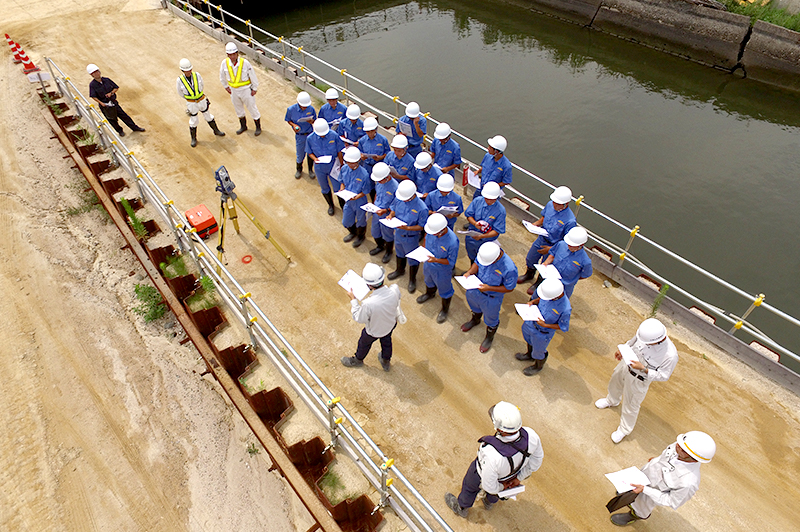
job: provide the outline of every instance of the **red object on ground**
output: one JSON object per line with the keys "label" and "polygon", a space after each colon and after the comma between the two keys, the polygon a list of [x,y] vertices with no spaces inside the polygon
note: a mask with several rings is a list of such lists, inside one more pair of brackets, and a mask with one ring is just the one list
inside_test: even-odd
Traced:
{"label": "red object on ground", "polygon": [[252,261],[252,256],[250,255],[246,255],[241,258],[243,263],[248,264]]}
{"label": "red object on ground", "polygon": [[468,165],[465,165],[463,172],[462,186],[466,187],[468,184]]}
{"label": "red object on ground", "polygon": [[39,71],[40,69],[34,65],[34,64],[28,57],[25,51],[20,48],[20,58],[23,65],[23,72],[26,74],[33,72]]}
{"label": "red object on ground", "polygon": [[186,211],[185,215],[190,225],[196,229],[199,236],[204,239],[218,231],[218,224],[208,208],[203,204],[199,205]]}
{"label": "red object on ground", "polygon": [[5,34],[6,39],[11,49],[11,52],[14,56],[14,63],[18,63],[20,62],[18,50],[17,45],[14,41],[11,40],[9,35]]}

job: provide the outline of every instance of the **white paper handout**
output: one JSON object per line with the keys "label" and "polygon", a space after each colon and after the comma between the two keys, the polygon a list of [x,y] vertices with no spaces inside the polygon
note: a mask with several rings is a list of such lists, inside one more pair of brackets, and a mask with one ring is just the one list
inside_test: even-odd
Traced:
{"label": "white paper handout", "polygon": [[515,496],[525,491],[525,485],[519,485],[519,486],[505,490],[500,491],[497,495],[502,498],[510,498],[516,500]]}
{"label": "white paper handout", "polygon": [[399,121],[398,120],[397,126],[399,130],[399,132],[408,137],[412,136],[412,128],[411,124],[405,122]]}
{"label": "white paper handout", "polygon": [[359,194],[353,192],[346,189],[345,189],[338,191],[334,194],[347,202]]}
{"label": "white paper handout", "polygon": [[329,125],[330,129],[336,131],[342,119],[338,118],[336,119],[335,119],[331,122],[329,122]]}
{"label": "white paper handout", "polygon": [[477,276],[478,275],[472,275],[468,277],[462,276],[454,276],[455,280],[466,290],[477,289],[483,284]]}
{"label": "white paper handout", "polygon": [[307,122],[309,123],[314,121],[314,118],[311,116],[305,116],[307,117],[302,117],[298,119],[298,122]]}
{"label": "white paper handout", "polygon": [[338,179],[341,169],[341,163],[337,157],[334,161],[334,162],[333,166],[329,175],[333,179],[339,180]]}
{"label": "white paper handout", "polygon": [[426,262],[434,256],[427,248],[420,246],[412,251],[406,254],[406,258],[410,258],[419,262]]}
{"label": "white paper handout", "polygon": [[524,321],[537,321],[544,318],[536,305],[530,305],[518,303],[514,305],[517,312]]}
{"label": "white paper handout", "polygon": [[327,164],[331,162],[333,158],[333,156],[329,155],[318,156],[316,162],[322,164]]}
{"label": "white paper handout", "polygon": [[396,228],[407,225],[406,223],[398,218],[394,218],[388,219],[389,218],[380,219],[380,223],[381,223],[390,228]]}
{"label": "white paper handout", "polygon": [[349,139],[344,136],[340,136],[341,140],[346,143],[352,145],[358,144],[357,143],[357,141],[353,141]]}
{"label": "white paper handout", "polygon": [[473,168],[469,167],[467,169],[468,184],[476,188],[481,188],[480,178],[478,176],[472,169]]}
{"label": "white paper handout", "polygon": [[357,299],[362,300],[369,294],[369,288],[363,278],[357,274],[353,270],[349,270],[338,282],[338,284],[348,291],[352,291],[354,295]]}
{"label": "white paper handout", "polygon": [[361,209],[367,212],[373,213],[377,213],[381,209],[374,204],[372,203],[368,203],[366,204],[361,206]]}
{"label": "white paper handout", "polygon": [[452,206],[441,206],[436,212],[440,213],[444,215],[449,214],[453,214],[457,212],[458,211],[458,207]]}
{"label": "white paper handout", "polygon": [[541,264],[535,264],[535,267],[542,277],[545,279],[553,278],[554,279],[561,279],[561,275],[552,263],[545,266]]}
{"label": "white paper handout", "polygon": [[424,198],[422,197],[426,195],[426,193],[422,193],[417,191],[416,194],[418,198]]}
{"label": "white paper handout", "polygon": [[549,236],[549,234],[544,228],[537,226],[530,222],[526,220],[522,220],[523,225],[529,232],[533,234],[545,236]]}
{"label": "white paper handout", "polygon": [[472,237],[484,235],[479,231],[473,230],[459,230],[455,231],[459,234],[463,234]]}
{"label": "white paper handout", "polygon": [[434,163],[433,166],[438,169],[441,170],[442,170],[442,167],[440,166],[436,163]]}
{"label": "white paper handout", "polygon": [[621,344],[617,346],[619,351],[622,356],[624,361],[625,361],[626,365],[630,366],[633,361],[638,361],[639,359],[637,355],[634,352],[631,347],[626,344]]}
{"label": "white paper handout", "polygon": [[610,480],[619,494],[633,490],[633,486],[630,484],[636,484],[646,486],[650,485],[650,480],[641,470],[634,466],[626,469],[611,473],[605,474],[606,479]]}

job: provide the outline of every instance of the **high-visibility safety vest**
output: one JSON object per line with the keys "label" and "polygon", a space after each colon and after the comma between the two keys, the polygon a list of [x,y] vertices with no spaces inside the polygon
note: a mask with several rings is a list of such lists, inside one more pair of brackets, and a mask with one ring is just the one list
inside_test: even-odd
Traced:
{"label": "high-visibility safety vest", "polygon": [[202,92],[199,87],[198,76],[196,72],[192,72],[192,83],[190,84],[187,79],[185,75],[179,76],[188,94],[183,97],[188,100],[198,100],[204,96],[203,90]]}
{"label": "high-visibility safety vest", "polygon": [[242,81],[241,77],[242,75],[242,70],[244,61],[241,59],[239,59],[236,73],[234,74],[232,62],[229,58],[226,58],[227,68],[228,68],[229,78],[228,85],[233,88],[236,88],[246,86],[250,84],[250,80]]}

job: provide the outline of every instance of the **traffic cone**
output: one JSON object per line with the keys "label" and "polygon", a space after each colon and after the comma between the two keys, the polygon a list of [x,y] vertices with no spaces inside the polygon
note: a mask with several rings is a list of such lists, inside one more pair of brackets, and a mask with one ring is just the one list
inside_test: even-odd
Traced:
{"label": "traffic cone", "polygon": [[15,42],[11,40],[8,34],[5,34],[5,36],[10,47],[11,47],[11,51],[14,56],[13,62],[16,64],[21,62],[19,55],[18,46]]}
{"label": "traffic cone", "polygon": [[20,58],[23,65],[23,72],[26,74],[39,71],[40,69],[34,65],[34,63],[28,58],[27,54],[24,50],[20,48]]}

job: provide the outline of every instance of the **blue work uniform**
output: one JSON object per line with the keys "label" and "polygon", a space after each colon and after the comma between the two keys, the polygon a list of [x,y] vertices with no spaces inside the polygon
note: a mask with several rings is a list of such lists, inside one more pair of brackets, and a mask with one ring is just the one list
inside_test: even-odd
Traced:
{"label": "blue work uniform", "polygon": [[338,131],[339,124],[345,120],[346,107],[338,102],[335,109],[328,103],[326,103],[320,108],[319,117],[325,119],[328,123],[330,130]]}
{"label": "blue work uniform", "polygon": [[399,174],[407,177],[413,179],[414,159],[407,151],[402,158],[398,159],[393,150],[384,158],[384,162],[395,170]]}
{"label": "blue work uniform", "polygon": [[[314,170],[322,193],[326,194],[331,192],[331,187],[328,182],[330,173],[337,158],[338,154],[344,147],[344,143],[335,132],[329,131],[324,137],[314,134],[308,135],[306,143],[306,153],[321,157],[327,155],[331,155],[332,159],[330,163],[315,163]],[[335,190],[339,190],[339,181],[330,177],[331,184]]]}
{"label": "blue work uniform", "polygon": [[[350,119],[346,118],[341,121],[340,134],[352,143],[356,143],[364,134],[363,127],[363,121],[359,118],[354,121]],[[349,142],[348,145],[352,145]]]}
{"label": "blue work uniform", "polygon": [[[379,183],[374,183],[375,187],[376,195],[374,203],[378,208],[391,210],[392,203],[395,199],[395,195],[398,185],[394,179],[389,179],[385,184]],[[394,242],[394,230],[379,222],[379,220],[385,218],[388,214],[388,212],[382,215],[372,214],[371,231],[372,238],[382,238],[387,242]]]}
{"label": "blue work uniform", "polygon": [[571,298],[576,284],[581,279],[589,278],[593,272],[592,263],[584,248],[571,252],[566,242],[562,240],[551,247],[549,252],[554,258],[552,263],[561,276],[561,280],[564,286],[564,291],[568,298]]}
{"label": "blue work uniform", "polygon": [[[358,141],[357,145],[362,154],[367,155],[372,155],[380,157],[386,155],[390,150],[388,141],[386,137],[376,132],[375,139],[370,139],[368,134],[364,134]],[[371,157],[368,157],[360,162],[367,170],[371,174],[373,167],[378,161]],[[370,188],[369,192],[375,191],[375,184],[370,178]]]}
{"label": "blue work uniform", "polygon": [[473,197],[480,195],[480,190],[489,182],[493,181],[499,184],[511,184],[513,179],[512,172],[512,167],[510,161],[503,155],[498,162],[493,155],[486,153],[482,159],[481,166],[482,170],[480,178],[481,189],[476,190]]}
{"label": "blue work uniform", "polygon": [[[558,324],[560,330],[565,332],[569,330],[569,326],[571,311],[571,306],[568,297],[563,297],[553,300],[540,300],[538,307],[546,324]],[[526,342],[532,346],[531,356],[535,359],[540,360],[544,359],[546,350],[555,333],[555,329],[540,327],[537,322],[531,321],[524,321],[522,327],[522,333]]]}
{"label": "blue work uniform", "polygon": [[353,199],[346,202],[343,209],[342,223],[345,228],[351,227],[355,223],[356,227],[366,227],[366,212],[360,208],[368,202],[366,196],[370,187],[367,182],[371,180],[365,168],[359,165],[354,171],[349,165],[345,164],[341,169],[340,180],[347,190],[357,194],[362,193],[366,195],[359,199]]}
{"label": "blue work uniform", "polygon": [[[507,254],[503,253],[501,257],[493,263],[487,266],[479,265],[477,276],[483,284],[490,286],[503,286],[510,291],[515,288],[518,275],[516,266]],[[483,292],[477,289],[471,289],[466,292],[467,303],[473,313],[482,313],[485,324],[489,327],[497,327],[499,323],[499,313],[505,293],[491,291]]]}
{"label": "blue work uniform", "polygon": [[295,103],[287,108],[285,115],[285,122],[292,122],[300,127],[300,130],[295,132],[296,152],[296,163],[301,164],[306,154],[305,148],[308,135],[313,132],[313,128],[312,124],[316,118],[316,112],[312,106],[308,106],[303,110],[299,104]]}
{"label": "blue work uniform", "polygon": [[[437,212],[442,206],[453,207],[457,209],[456,213],[460,215],[464,211],[462,198],[452,190],[445,195],[438,189],[428,194],[429,195],[424,199],[429,210],[429,214]],[[447,218],[446,217],[448,226],[453,231],[457,218],[457,217]]]}
{"label": "blue work uniform", "polygon": [[542,228],[549,232],[547,237],[540,235],[533,243],[526,257],[526,264],[527,268],[532,269],[542,256],[537,252],[544,246],[551,246],[562,240],[565,234],[571,229],[577,225],[575,217],[569,206],[561,211],[556,211],[553,206],[553,202],[549,201],[545,206],[541,212],[543,220]]}
{"label": "blue work uniform", "polygon": [[[403,122],[409,124],[411,128],[411,135],[406,135],[409,144],[407,149],[411,157],[415,159],[418,154],[422,151],[422,144],[424,139],[424,135],[427,131],[427,120],[421,113],[419,116],[419,125],[422,132],[423,132],[423,136],[419,136],[412,119],[405,115],[400,118],[398,122]],[[400,132],[399,126],[396,131]]]}
{"label": "blue work uniform", "polygon": [[[464,214],[467,218],[471,217],[477,221],[483,220],[490,225],[489,231],[494,230],[501,234],[505,233],[506,227],[506,210],[498,199],[493,205],[488,205],[484,197],[480,196],[474,199],[467,208]],[[477,240],[468,235],[465,238],[465,247],[471,262],[474,262],[479,248],[483,243],[497,240],[497,236],[490,238]],[[468,230],[478,231],[478,228],[470,223]]]}
{"label": "blue work uniform", "polygon": [[452,230],[448,229],[446,233],[440,237],[431,234],[427,234],[425,240],[425,248],[429,250],[435,258],[448,260],[449,264],[442,264],[429,262],[425,262],[423,267],[425,283],[428,288],[436,287],[441,297],[445,299],[452,297],[454,293],[452,282],[452,272],[457,260],[459,248],[459,241],[456,235]]}
{"label": "blue work uniform", "polygon": [[[440,140],[437,139],[432,142],[430,150],[433,154],[434,163],[438,165],[441,169],[455,164],[458,165],[462,164],[460,145],[450,137],[443,145]],[[454,176],[454,170],[451,170],[447,173]]]}
{"label": "blue work uniform", "polygon": [[[406,223],[407,226],[419,225],[424,227],[428,217],[428,210],[425,204],[420,198],[415,195],[409,201],[402,201],[396,198],[392,204],[391,209],[394,213],[394,217],[399,219]],[[421,230],[417,231],[402,230],[397,228],[394,235],[396,257],[405,258],[406,254],[419,247],[420,236]],[[420,263],[413,259],[408,259],[408,264],[414,266]]]}
{"label": "blue work uniform", "polygon": [[428,194],[437,189],[437,183],[438,179],[442,174],[441,170],[434,166],[432,164],[426,172],[422,169],[413,168],[413,179],[416,185],[418,192],[422,194]]}

